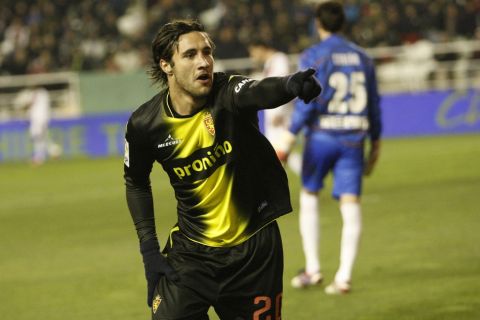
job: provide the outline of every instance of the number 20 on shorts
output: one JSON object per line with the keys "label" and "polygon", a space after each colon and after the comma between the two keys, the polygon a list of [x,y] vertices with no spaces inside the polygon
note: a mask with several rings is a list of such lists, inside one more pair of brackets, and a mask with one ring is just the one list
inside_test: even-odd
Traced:
{"label": "number 20 on shorts", "polygon": [[[267,296],[258,296],[254,298],[254,305],[259,305],[262,307],[253,313],[253,320],[281,320],[281,313],[282,293],[280,293],[276,296],[273,306],[272,303],[272,299]],[[275,312],[274,318],[270,315],[265,315],[265,313],[270,313],[273,307]]]}

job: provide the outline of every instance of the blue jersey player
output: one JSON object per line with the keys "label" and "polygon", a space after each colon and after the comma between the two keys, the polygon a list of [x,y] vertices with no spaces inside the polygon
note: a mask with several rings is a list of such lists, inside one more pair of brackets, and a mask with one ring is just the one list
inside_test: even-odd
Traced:
{"label": "blue jersey player", "polygon": [[[322,94],[309,104],[297,99],[289,128],[282,140],[282,146],[277,146],[279,157],[285,161],[297,135],[304,128],[305,136],[305,143],[302,168],[302,189],[300,197],[300,228],[306,262],[305,269],[292,279],[292,285],[297,288],[301,288],[321,283],[323,279],[318,251],[319,225],[318,193],[323,188],[325,176],[332,171],[334,180],[333,195],[339,202],[343,222],[339,268],[332,283],[325,288],[327,294],[344,294],[350,292],[352,271],[358,248],[362,228],[360,200],[363,174],[368,175],[372,170],[379,154],[381,127],[380,109],[373,61],[358,47],[337,34],[342,29],[345,19],[342,5],[329,0],[318,5],[316,9],[316,23],[321,42],[305,50],[300,57],[299,68],[313,67],[323,88]],[[364,142],[368,137],[371,142],[369,153],[364,162]]]}

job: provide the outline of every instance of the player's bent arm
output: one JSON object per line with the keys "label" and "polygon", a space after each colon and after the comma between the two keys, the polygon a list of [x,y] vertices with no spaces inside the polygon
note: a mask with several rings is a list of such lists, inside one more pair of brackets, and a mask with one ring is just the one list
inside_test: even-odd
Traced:
{"label": "player's bent arm", "polygon": [[125,153],[124,176],[126,191],[126,198],[129,210],[136,229],[139,241],[143,242],[156,237],[153,199],[150,182],[150,175],[154,162],[153,158],[147,150],[149,149],[144,146],[145,140],[143,134],[133,126],[133,122],[131,119],[127,125],[127,131],[125,136],[126,144]]}
{"label": "player's bent arm", "polygon": [[145,276],[147,281],[147,305],[151,308],[154,295],[154,291],[162,275],[166,276],[169,281],[178,281],[178,275],[175,270],[171,267],[166,258],[160,252],[160,245],[156,236],[152,194],[150,185],[132,183],[131,179],[127,176],[126,180],[127,200],[128,206],[135,225],[140,243],[140,252],[142,256],[142,260],[144,265]]}
{"label": "player's bent arm", "polygon": [[129,210],[137,233],[138,238],[141,243],[153,238],[156,238],[156,234],[154,212],[152,192],[150,186],[138,186],[132,185],[127,182],[126,185],[126,197]]}
{"label": "player's bent arm", "polygon": [[[140,121],[133,115],[127,125],[127,131],[125,137],[124,180],[125,178],[127,203],[135,226],[140,244],[140,252],[142,256],[147,284],[147,305],[151,307],[155,289],[162,275],[166,276],[169,281],[178,281],[178,276],[174,269],[170,266],[166,258],[160,252],[160,246],[156,235],[154,214],[153,199],[150,182],[150,174],[153,166],[154,158],[149,150],[147,139],[148,134],[137,127],[143,128]],[[134,126],[136,118],[138,125]]]}

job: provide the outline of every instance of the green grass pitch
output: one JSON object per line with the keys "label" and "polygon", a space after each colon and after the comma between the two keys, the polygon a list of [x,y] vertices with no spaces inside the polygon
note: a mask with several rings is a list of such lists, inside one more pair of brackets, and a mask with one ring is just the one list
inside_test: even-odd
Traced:
{"label": "green grass pitch", "polygon": [[[361,248],[354,273],[353,292],[349,296],[333,297],[325,295],[322,287],[300,291],[292,289],[289,284],[290,278],[304,265],[297,223],[299,179],[289,171],[294,212],[279,219],[284,241],[285,259],[283,319],[406,320],[480,319],[480,201],[480,135],[460,135],[456,136],[384,140],[380,162],[373,176],[365,180],[363,201],[364,229]],[[144,276],[135,233],[126,207],[122,174],[122,158],[82,159],[52,161],[35,169],[24,163],[0,164],[0,318],[8,320],[65,320],[148,319]],[[330,197],[331,188],[327,188],[321,195],[321,258],[327,284],[332,278],[338,262],[341,221],[336,202]],[[162,245],[175,219],[175,204],[166,177],[157,165],[152,177],[159,233]]]}

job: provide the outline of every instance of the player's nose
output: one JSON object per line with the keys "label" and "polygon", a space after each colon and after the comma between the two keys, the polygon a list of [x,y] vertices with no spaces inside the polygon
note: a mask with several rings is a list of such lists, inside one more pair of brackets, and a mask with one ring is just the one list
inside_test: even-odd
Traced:
{"label": "player's nose", "polygon": [[210,66],[211,62],[208,55],[206,55],[200,54],[198,58],[198,63],[199,67],[201,67],[205,68],[209,66]]}

